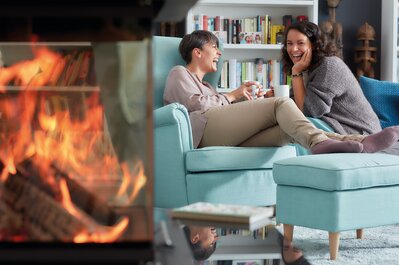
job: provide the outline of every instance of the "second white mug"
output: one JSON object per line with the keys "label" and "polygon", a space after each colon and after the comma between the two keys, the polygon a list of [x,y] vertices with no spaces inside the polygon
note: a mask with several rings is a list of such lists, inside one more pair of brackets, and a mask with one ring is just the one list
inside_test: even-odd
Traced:
{"label": "second white mug", "polygon": [[288,85],[280,85],[274,88],[274,96],[277,97],[289,97],[290,91],[290,86]]}

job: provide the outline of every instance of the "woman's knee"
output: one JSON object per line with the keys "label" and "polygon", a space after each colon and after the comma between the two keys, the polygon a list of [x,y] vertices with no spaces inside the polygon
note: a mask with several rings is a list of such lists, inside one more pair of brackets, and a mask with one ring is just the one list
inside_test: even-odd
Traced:
{"label": "woman's knee", "polygon": [[288,97],[275,97],[275,101],[274,102],[276,107],[284,105],[294,105],[296,106],[295,102],[290,98]]}

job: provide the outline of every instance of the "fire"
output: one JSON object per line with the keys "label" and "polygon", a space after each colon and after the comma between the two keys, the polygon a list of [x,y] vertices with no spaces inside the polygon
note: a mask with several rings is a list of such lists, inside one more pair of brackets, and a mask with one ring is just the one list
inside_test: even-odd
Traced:
{"label": "fire", "polygon": [[[88,220],[90,217],[75,205],[71,199],[67,185],[63,179],[58,180],[53,171],[54,166],[67,174],[69,178],[83,181],[87,185],[104,181],[111,181],[119,185],[113,198],[124,197],[128,200],[114,200],[125,206],[131,205],[147,181],[144,171],[143,163],[139,161],[130,169],[127,163],[120,165],[104,123],[104,111],[100,99],[99,87],[92,87],[87,90],[78,88],[60,87],[55,87],[55,76],[60,76],[63,69],[68,63],[68,57],[44,47],[33,47],[34,59],[19,62],[7,67],[0,67],[0,179],[3,184],[10,177],[18,173],[18,165],[33,158],[40,163],[35,163],[43,179],[47,181],[51,187],[59,186],[55,189],[60,191],[61,203],[63,208],[71,215],[82,220]],[[72,242],[110,242],[118,240],[127,229],[130,219],[122,216],[119,221],[111,227],[89,222],[86,229],[75,236]],[[76,57],[83,59],[81,72],[78,76],[87,74],[88,66],[87,53]]]}
{"label": "fire", "polygon": [[146,184],[146,180],[147,180],[144,174],[144,168],[142,162],[140,161],[141,162],[137,163],[133,171],[134,172],[131,172],[127,163],[122,163],[123,179],[123,181],[117,194],[117,198],[122,196],[127,193],[128,187],[133,184],[133,188],[132,191],[128,197],[128,202],[131,203],[136,197],[141,188]]}
{"label": "fire", "polygon": [[[52,51],[45,47],[33,49],[33,51],[36,59],[23,61],[6,68],[7,67],[0,68],[0,92],[5,92],[6,90],[5,86],[13,81],[15,85],[23,87],[27,89],[31,89],[38,88],[45,85],[49,82],[53,69],[56,69],[57,62],[63,60],[60,55]],[[61,62],[61,64],[65,64],[65,62]]]}
{"label": "fire", "polygon": [[[90,232],[88,230],[80,233],[74,237],[73,242],[78,243],[91,242],[104,243],[116,241],[123,233],[126,230],[129,223],[129,219],[127,217],[123,217],[117,224],[112,227],[108,227],[104,226],[96,225],[94,231]],[[60,187],[62,195],[62,203],[65,209],[72,215],[77,217],[82,220],[87,219],[84,214],[75,207],[71,200],[66,182],[63,178],[60,181]]]}

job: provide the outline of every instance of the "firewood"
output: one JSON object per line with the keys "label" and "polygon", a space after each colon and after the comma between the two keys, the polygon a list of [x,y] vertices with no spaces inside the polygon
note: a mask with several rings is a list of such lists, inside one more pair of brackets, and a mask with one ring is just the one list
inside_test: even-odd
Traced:
{"label": "firewood", "polygon": [[[69,213],[62,207],[60,203],[46,193],[41,190],[25,178],[19,174],[9,176],[4,184],[3,199],[11,209],[25,217],[27,229],[37,235],[37,231],[42,228],[57,239],[65,242],[72,241],[77,234],[85,229],[85,224],[81,221]],[[51,238],[49,237],[44,234],[45,238]]]}
{"label": "firewood", "polygon": [[[89,215],[99,223],[103,225],[111,226],[115,224],[120,217],[115,212],[108,204],[79,184],[76,180],[72,179],[65,173],[61,172],[56,166],[52,165],[52,169],[54,170],[53,175],[57,178],[63,178],[66,180],[71,199],[76,206]],[[50,184],[44,180],[45,178],[40,176],[36,167],[30,160],[26,160],[17,166],[17,169],[20,174],[26,177],[26,179],[57,200],[61,200],[61,194],[58,186]]]}

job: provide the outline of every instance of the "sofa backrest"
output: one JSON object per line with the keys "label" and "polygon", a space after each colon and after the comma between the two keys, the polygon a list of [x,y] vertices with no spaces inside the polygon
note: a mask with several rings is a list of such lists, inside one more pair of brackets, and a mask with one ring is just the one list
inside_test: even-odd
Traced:
{"label": "sofa backrest", "polygon": [[163,94],[167,77],[170,70],[176,65],[185,65],[184,61],[181,57],[178,51],[178,47],[181,40],[181,38],[174,37],[170,37],[154,36],[152,39],[152,46],[153,48],[152,53],[153,59],[152,63],[153,67],[153,91],[154,109],[158,108],[163,106]]}
{"label": "sofa backrest", "polygon": [[[153,59],[152,63],[153,67],[153,91],[154,109],[158,108],[163,106],[163,94],[165,86],[166,80],[170,70],[176,65],[185,65],[184,61],[181,57],[178,49],[181,39],[181,38],[174,37],[154,36],[152,39],[152,51]],[[205,76],[204,80],[210,83],[213,87],[217,87],[223,64],[223,60],[221,56],[218,63],[218,71],[214,73],[210,73]],[[220,45],[220,49],[222,49],[222,45]]]}

